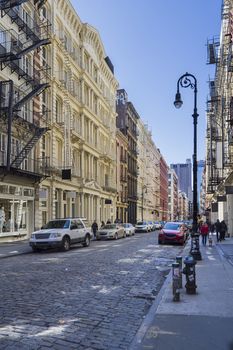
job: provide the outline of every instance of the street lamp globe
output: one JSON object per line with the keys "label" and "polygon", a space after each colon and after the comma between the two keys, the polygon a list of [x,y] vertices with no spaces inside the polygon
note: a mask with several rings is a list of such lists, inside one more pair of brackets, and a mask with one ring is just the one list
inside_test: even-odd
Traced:
{"label": "street lamp globe", "polygon": [[181,107],[183,103],[183,101],[181,99],[181,94],[178,92],[177,91],[175,98],[174,105],[177,109],[181,108]]}

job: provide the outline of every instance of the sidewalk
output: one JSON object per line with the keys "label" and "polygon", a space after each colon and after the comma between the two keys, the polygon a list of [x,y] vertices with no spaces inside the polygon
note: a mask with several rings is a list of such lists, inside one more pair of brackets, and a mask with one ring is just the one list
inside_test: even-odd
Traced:
{"label": "sidewalk", "polygon": [[[197,350],[233,350],[233,252],[233,238],[227,238],[223,242],[215,244],[211,247],[200,245],[202,257],[202,261],[198,261],[196,265],[196,276],[197,292],[194,296],[186,294],[185,283],[185,276],[183,276],[183,286],[180,296],[180,302],[173,302],[171,272],[168,277],[138,332],[129,350],[176,350],[180,349]],[[4,258],[21,254],[31,253],[31,249],[27,241],[19,241],[21,242],[4,243],[0,245],[0,258]],[[189,244],[184,248],[183,257],[188,255],[190,248]]]}
{"label": "sidewalk", "polygon": [[[185,276],[183,276],[183,286],[180,296],[180,302],[173,302],[171,272],[150,310],[138,332],[130,348],[132,350],[176,350],[180,349],[197,350],[233,350],[233,238],[226,238],[226,240],[216,244],[214,243],[213,248],[208,246],[204,247],[200,244],[200,248],[202,256],[202,261],[198,261],[196,265],[196,276],[197,292],[194,296],[186,294],[185,283]],[[183,252],[183,257],[189,254],[190,247],[188,243]]]}
{"label": "sidewalk", "polygon": [[8,257],[13,256],[30,253],[33,251],[29,245],[28,240],[23,240],[25,241],[21,241],[9,243],[1,243],[0,246],[0,258],[4,258]]}

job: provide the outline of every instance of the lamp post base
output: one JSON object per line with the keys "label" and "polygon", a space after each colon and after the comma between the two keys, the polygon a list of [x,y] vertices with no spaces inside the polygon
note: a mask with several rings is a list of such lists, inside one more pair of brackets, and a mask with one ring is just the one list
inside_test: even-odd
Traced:
{"label": "lamp post base", "polygon": [[202,259],[202,257],[200,251],[198,252],[194,252],[190,251],[191,256],[197,261],[203,260]]}

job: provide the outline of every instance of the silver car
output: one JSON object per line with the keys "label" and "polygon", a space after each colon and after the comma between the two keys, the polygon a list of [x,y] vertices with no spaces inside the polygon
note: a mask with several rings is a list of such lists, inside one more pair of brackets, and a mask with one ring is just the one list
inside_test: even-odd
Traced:
{"label": "silver car", "polygon": [[97,240],[106,239],[112,239],[125,238],[126,236],[126,234],[122,225],[116,224],[106,224],[105,226],[101,227],[102,228],[98,230],[96,234],[96,238]]}
{"label": "silver car", "polygon": [[124,227],[124,230],[127,236],[130,236],[135,235],[135,227],[130,223],[125,223],[121,225]]}
{"label": "silver car", "polygon": [[150,228],[147,221],[139,221],[135,226],[135,232],[149,232],[150,230]]}

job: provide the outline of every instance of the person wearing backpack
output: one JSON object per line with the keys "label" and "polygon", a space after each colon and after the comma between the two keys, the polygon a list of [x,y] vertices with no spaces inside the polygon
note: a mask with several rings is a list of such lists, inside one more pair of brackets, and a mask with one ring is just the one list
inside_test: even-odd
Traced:
{"label": "person wearing backpack", "polygon": [[223,240],[225,240],[225,235],[227,231],[227,226],[224,220],[222,220],[220,224],[220,241]]}

